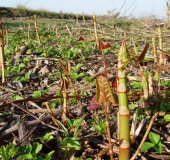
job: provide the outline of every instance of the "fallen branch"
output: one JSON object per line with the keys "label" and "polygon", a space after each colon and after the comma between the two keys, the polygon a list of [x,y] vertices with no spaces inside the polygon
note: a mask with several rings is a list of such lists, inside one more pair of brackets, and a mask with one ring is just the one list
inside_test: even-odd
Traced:
{"label": "fallen branch", "polygon": [[[36,120],[31,120],[33,121],[26,122],[26,127],[31,127],[38,124],[39,123],[45,124],[47,126],[52,128],[56,130],[56,129],[58,130],[60,130],[55,127],[51,125],[48,125],[43,122],[45,122],[51,119],[51,115],[49,114],[45,115],[44,117],[38,118],[36,116]],[[4,138],[10,135],[18,130],[19,124],[15,124],[15,125],[8,129],[7,129],[4,131],[0,133],[0,141],[4,140]],[[53,112],[54,117],[56,117],[62,114],[63,110],[62,107],[61,109],[57,109],[54,111]],[[62,131],[61,129],[60,131]]]}

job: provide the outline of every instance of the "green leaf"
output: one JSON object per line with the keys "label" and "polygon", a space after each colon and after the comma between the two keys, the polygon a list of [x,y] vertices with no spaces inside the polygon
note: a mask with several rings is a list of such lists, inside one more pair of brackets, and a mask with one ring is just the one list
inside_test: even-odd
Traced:
{"label": "green leaf", "polygon": [[30,72],[27,72],[25,75],[25,80],[28,81],[29,81],[30,77]]}
{"label": "green leaf", "polygon": [[170,114],[166,114],[168,115],[165,115],[163,119],[167,122],[170,122]]}
{"label": "green leaf", "polygon": [[103,128],[99,125],[96,125],[94,126],[95,130],[97,130],[99,133],[102,129]]}
{"label": "green leaf", "polygon": [[11,148],[9,151],[8,153],[7,151],[7,153],[9,157],[13,157],[18,150],[20,148],[17,147],[13,147],[15,148]]}
{"label": "green leaf", "polygon": [[33,159],[34,158],[32,154],[31,153],[29,154],[22,155],[18,157],[18,160],[21,160],[26,159],[24,160],[29,159]]}
{"label": "green leaf", "polygon": [[155,147],[153,146],[155,145],[150,142],[145,142],[142,147],[141,150],[141,152],[145,152],[149,150],[149,149]]}
{"label": "green leaf", "polygon": [[25,64],[24,63],[20,63],[19,65],[19,69],[21,69],[25,67]]}
{"label": "green leaf", "polygon": [[87,96],[87,95],[86,91],[81,91],[80,94],[82,96]]}
{"label": "green leaf", "polygon": [[161,111],[164,112],[165,112],[165,101],[163,101],[165,100],[161,101],[160,106]]}
{"label": "green leaf", "polygon": [[154,148],[160,155],[162,152],[162,145],[155,145]]}
{"label": "green leaf", "polygon": [[50,104],[50,108],[54,109],[55,108],[56,108],[58,102],[57,98],[56,100],[53,100]]}
{"label": "green leaf", "polygon": [[73,127],[73,124],[71,120],[67,118],[66,121],[68,127],[71,128]]}
{"label": "green leaf", "polygon": [[160,140],[160,135],[153,132],[150,132],[149,134],[149,138],[154,145],[158,144]]}
{"label": "green leaf", "polygon": [[45,90],[42,90],[34,91],[32,95],[34,98],[38,98],[44,96],[42,95],[46,95],[44,94],[50,90],[50,88],[49,88]]}
{"label": "green leaf", "polygon": [[32,96],[35,98],[38,98],[42,96],[42,94],[43,96],[42,91],[34,91]]}
{"label": "green leaf", "polygon": [[5,54],[10,54],[12,51],[10,48],[4,48]]}
{"label": "green leaf", "polygon": [[82,119],[76,119],[73,121],[73,125],[74,127],[78,126],[82,125],[81,124],[84,119],[85,118],[80,118]]}
{"label": "green leaf", "polygon": [[10,144],[6,145],[6,147],[4,146],[0,147],[0,154],[4,160],[10,160],[15,154],[18,150],[19,148],[14,146],[12,143],[8,143]]}
{"label": "green leaf", "polygon": [[79,63],[75,66],[70,68],[75,72],[77,72],[79,68],[80,69],[84,64],[83,63]]}
{"label": "green leaf", "polygon": [[51,160],[52,155],[56,152],[54,151],[53,151],[49,152],[49,153],[45,155],[45,160]]}
{"label": "green leaf", "polygon": [[134,89],[137,91],[142,91],[142,83],[140,82],[132,81],[130,84],[133,88]]}
{"label": "green leaf", "polygon": [[40,144],[37,142],[35,142],[32,146],[32,152],[36,154],[39,153],[42,148],[42,144]]}
{"label": "green leaf", "polygon": [[170,103],[167,103],[166,106],[166,110],[170,110]]}
{"label": "green leaf", "polygon": [[38,156],[37,155],[36,160],[44,160],[44,158],[40,156]]}
{"label": "green leaf", "polygon": [[133,104],[129,104],[129,108],[130,110],[134,110],[135,109],[135,105]]}
{"label": "green leaf", "polygon": [[0,112],[0,117],[3,117],[13,115],[11,113],[7,112]]}
{"label": "green leaf", "polygon": [[102,121],[97,125],[98,124],[94,125],[95,130],[101,134],[105,134],[106,132],[106,123],[103,121]]}
{"label": "green leaf", "polygon": [[14,94],[10,96],[10,98],[12,101],[25,99],[23,97],[19,95],[14,95]]}
{"label": "green leaf", "polygon": [[55,138],[50,134],[52,133],[46,133],[45,136],[40,138],[42,141],[49,141]]}
{"label": "green leaf", "polygon": [[31,153],[32,147],[32,145],[30,144],[25,145],[27,146],[21,146],[19,149],[19,155],[22,155]]}
{"label": "green leaf", "polygon": [[73,138],[71,137],[66,137],[65,139],[67,143],[67,147],[72,148],[74,148],[76,150],[80,150],[81,148],[81,146],[79,142]]}
{"label": "green leaf", "polygon": [[141,108],[137,108],[136,111],[137,114],[140,115],[143,113],[143,109]]}
{"label": "green leaf", "polygon": [[78,130],[84,120],[85,115],[83,118],[74,120],[73,125],[74,127],[75,125],[74,136],[74,137],[78,136],[79,133]]}
{"label": "green leaf", "polygon": [[6,149],[3,145],[0,149],[0,154],[4,160],[8,160],[7,157],[5,149],[6,151]]}
{"label": "green leaf", "polygon": [[63,130],[65,134],[65,136],[69,136],[69,132],[67,128],[58,120],[56,119],[57,122]]}

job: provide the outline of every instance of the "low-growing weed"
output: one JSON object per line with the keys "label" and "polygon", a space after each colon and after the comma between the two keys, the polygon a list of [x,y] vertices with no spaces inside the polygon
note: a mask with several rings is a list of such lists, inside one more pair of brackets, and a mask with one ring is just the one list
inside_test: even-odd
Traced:
{"label": "low-growing weed", "polygon": [[15,146],[11,143],[8,144],[8,145],[0,147],[0,155],[3,159],[4,160],[10,160],[15,157],[15,159],[20,160],[32,159],[33,160],[50,160],[52,156],[54,153],[54,151],[49,152],[49,153],[44,155],[44,157],[40,156],[39,153],[42,149],[42,144],[38,143],[39,142],[35,142],[31,145],[32,144],[27,144],[26,146],[22,146],[18,147]]}
{"label": "low-growing weed", "polygon": [[141,82],[132,81],[130,84],[131,87],[132,85],[132,89],[133,89],[138,92],[140,92],[144,89],[141,87],[143,87]]}
{"label": "low-growing weed", "polygon": [[10,99],[13,101],[20,100],[24,99],[24,96],[13,94],[10,96]]}
{"label": "low-growing weed", "polygon": [[106,124],[105,120],[99,118],[99,116],[97,116],[93,119],[88,120],[90,126],[94,127],[95,131],[99,134],[100,134],[104,135],[106,132]]}
{"label": "low-growing weed", "polygon": [[[80,150],[81,149],[81,145],[79,141],[81,138],[79,136],[80,132],[81,134],[82,128],[80,128],[81,125],[84,120],[84,116],[83,118],[71,120],[70,119],[66,119],[66,122],[68,129],[58,120],[56,120],[59,125],[63,130],[65,134],[65,137],[63,139],[59,139],[59,141],[61,145],[62,151],[67,155],[73,154],[76,150]],[[73,134],[70,132],[72,129],[73,133]]]}
{"label": "low-growing weed", "polygon": [[26,74],[22,76],[18,76],[15,80],[17,81],[24,82],[29,82],[30,78],[30,72],[27,72]]}
{"label": "low-growing weed", "polygon": [[161,86],[166,87],[170,87],[170,80],[161,80],[160,82]]}
{"label": "low-growing weed", "polygon": [[32,95],[32,97],[37,98],[44,96],[50,89],[49,87],[48,89],[44,90],[34,91]]}
{"label": "low-growing weed", "polygon": [[141,150],[141,152],[145,152],[149,150],[149,149],[153,149],[159,153],[160,155],[162,152],[162,147],[164,146],[161,142],[160,135],[153,132],[150,132],[149,135],[149,140],[152,142],[145,142],[142,147]]}

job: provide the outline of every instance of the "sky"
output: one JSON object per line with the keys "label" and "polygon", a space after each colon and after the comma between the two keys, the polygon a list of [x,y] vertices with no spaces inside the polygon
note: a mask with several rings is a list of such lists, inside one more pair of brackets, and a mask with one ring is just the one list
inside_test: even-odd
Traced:
{"label": "sky", "polygon": [[92,15],[94,13],[97,15],[108,15],[108,11],[110,11],[114,14],[118,12],[120,12],[120,16],[126,16],[139,18],[142,17],[151,16],[153,15],[160,19],[165,18],[167,18],[167,9],[166,2],[169,2],[170,5],[170,0],[0,0],[0,6],[5,7],[15,7],[20,4],[24,5],[26,7],[33,9],[45,9],[51,11],[58,12],[62,11],[62,12],[78,14],[82,14],[83,12],[86,14]]}

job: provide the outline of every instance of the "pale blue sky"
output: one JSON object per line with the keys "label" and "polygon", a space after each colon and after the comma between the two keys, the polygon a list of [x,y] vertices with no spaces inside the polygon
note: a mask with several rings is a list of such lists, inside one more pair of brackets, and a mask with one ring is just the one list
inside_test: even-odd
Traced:
{"label": "pale blue sky", "polygon": [[[157,16],[159,18],[166,18],[167,16],[166,11],[167,13],[166,2],[170,2],[170,0],[0,0],[0,6],[15,7],[19,4],[22,4],[29,8],[36,9],[44,8],[45,9],[52,11],[58,12],[63,11],[61,12],[75,13],[79,13],[81,14],[83,12],[87,14],[93,14],[93,11],[96,15],[98,14],[102,15],[102,13],[106,15],[108,10],[112,11],[113,9],[115,13],[120,10],[121,16],[126,15],[124,16],[129,16],[132,11],[132,15],[137,17],[153,15]],[[121,8],[122,4],[124,6]]]}

